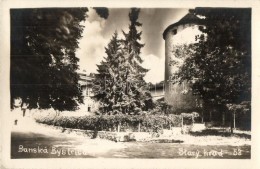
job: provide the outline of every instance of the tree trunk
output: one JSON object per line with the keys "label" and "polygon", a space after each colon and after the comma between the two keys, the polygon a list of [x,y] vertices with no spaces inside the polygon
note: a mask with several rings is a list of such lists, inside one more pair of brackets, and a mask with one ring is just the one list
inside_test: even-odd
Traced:
{"label": "tree trunk", "polygon": [[201,122],[204,123],[204,110],[202,110],[202,113]]}
{"label": "tree trunk", "polygon": [[231,116],[230,124],[231,134],[233,134],[233,123],[234,125],[233,120],[233,116],[234,112],[232,111],[230,112]]}
{"label": "tree trunk", "polygon": [[212,122],[212,111],[210,111],[210,114],[209,121]]}
{"label": "tree trunk", "polygon": [[181,116],[181,126],[183,129],[183,116]]}
{"label": "tree trunk", "polygon": [[236,113],[234,111],[233,118],[233,126],[235,130],[236,128]]}
{"label": "tree trunk", "polygon": [[95,126],[94,129],[93,138],[91,139],[93,139],[97,138],[98,132],[97,126],[96,128]]}
{"label": "tree trunk", "polygon": [[118,131],[116,132],[120,132],[121,121],[118,125]]}
{"label": "tree trunk", "polygon": [[140,132],[141,124],[139,120],[138,128],[138,132]]}
{"label": "tree trunk", "polygon": [[225,111],[223,111],[222,114],[222,126],[225,126]]}

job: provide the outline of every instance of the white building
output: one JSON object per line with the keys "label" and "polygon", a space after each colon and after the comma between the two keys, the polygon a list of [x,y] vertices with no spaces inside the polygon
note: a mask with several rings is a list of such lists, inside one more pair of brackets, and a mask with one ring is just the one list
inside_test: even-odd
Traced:
{"label": "white building", "polygon": [[82,90],[82,94],[84,98],[83,105],[80,105],[80,107],[81,111],[88,112],[92,112],[98,108],[98,103],[94,100],[92,98],[94,95],[92,91],[92,83],[94,76],[95,75],[91,73],[89,74],[88,75],[86,71],[85,71],[78,73],[80,76],[79,82],[81,90]]}
{"label": "white building", "polygon": [[165,93],[164,86],[164,81],[158,83],[152,84],[149,85],[149,90],[151,93],[152,98],[154,101],[164,98]]}

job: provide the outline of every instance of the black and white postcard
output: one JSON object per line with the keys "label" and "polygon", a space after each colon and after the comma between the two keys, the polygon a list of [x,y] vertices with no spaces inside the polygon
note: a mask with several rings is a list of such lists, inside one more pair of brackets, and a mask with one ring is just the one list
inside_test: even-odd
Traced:
{"label": "black and white postcard", "polygon": [[260,1],[251,1],[247,4],[241,1],[229,1],[223,4],[218,1],[208,4],[203,1],[194,3],[175,1],[151,2],[135,3],[130,1],[113,3],[105,2],[92,3],[60,1],[34,2],[21,4],[17,1],[3,1],[3,6],[1,30],[2,39],[1,70],[1,91],[2,157],[3,168],[168,168],[257,168],[256,158],[260,155],[257,146],[257,126],[259,71],[259,60],[256,56],[260,52],[255,45],[259,45],[259,26],[256,19]]}

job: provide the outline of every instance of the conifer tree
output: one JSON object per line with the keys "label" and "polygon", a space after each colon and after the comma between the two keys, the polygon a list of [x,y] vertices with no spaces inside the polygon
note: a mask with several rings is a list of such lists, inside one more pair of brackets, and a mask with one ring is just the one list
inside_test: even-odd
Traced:
{"label": "conifer tree", "polygon": [[95,98],[100,102],[100,107],[102,111],[102,112],[106,113],[112,110],[113,109],[118,109],[120,108],[119,101],[120,103],[121,89],[122,79],[120,76],[120,65],[122,58],[122,52],[120,43],[117,32],[115,32],[105,51],[107,55],[102,62],[98,65],[97,64],[98,70],[97,68],[98,73],[96,75],[95,73],[95,78],[93,82],[94,86],[93,90],[95,94]]}
{"label": "conifer tree", "polygon": [[149,70],[142,67],[143,60],[141,57],[141,50],[144,45],[140,43],[142,32],[137,30],[137,28],[143,26],[138,20],[140,9],[132,8],[129,14],[130,25],[129,26],[129,30],[127,33],[123,31],[124,36],[125,38],[122,42],[123,49],[125,62],[124,69],[126,83],[127,85],[125,93],[127,97],[125,103],[125,112],[137,112],[141,110],[147,110],[146,102],[151,99],[151,95],[147,89],[147,85],[145,81],[144,82],[144,77]]}
{"label": "conifer tree", "polygon": [[129,31],[128,33],[123,32],[125,39],[119,40],[116,32],[109,43],[107,48],[105,48],[107,56],[101,63],[98,67],[98,72],[94,81],[95,89],[94,87],[95,98],[100,101],[101,106],[100,106],[104,113],[106,113],[110,111],[114,113],[135,114],[148,109],[147,103],[151,101],[151,96],[149,92],[146,87],[147,86],[143,78],[148,70],[142,67],[141,64],[143,61],[140,55],[141,49],[144,45],[138,42],[141,38],[141,32],[138,32],[136,27],[142,26],[140,25],[142,24],[137,21],[140,10],[138,9],[131,9],[129,16],[130,20]]}

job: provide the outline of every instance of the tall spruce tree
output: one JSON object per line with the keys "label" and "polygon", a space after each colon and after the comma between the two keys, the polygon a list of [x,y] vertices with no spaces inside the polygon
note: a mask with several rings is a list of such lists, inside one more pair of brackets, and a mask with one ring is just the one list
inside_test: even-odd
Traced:
{"label": "tall spruce tree", "polygon": [[120,103],[121,89],[122,85],[119,85],[123,83],[121,76],[120,78],[120,64],[123,56],[122,55],[122,49],[119,41],[117,32],[115,32],[105,51],[107,55],[102,62],[98,65],[97,64],[98,70],[97,68],[98,73],[96,74],[93,82],[94,86],[93,90],[95,95],[94,97],[100,102],[100,106],[101,110],[103,113],[107,113],[113,109],[113,110],[120,109]]}
{"label": "tall spruce tree", "polygon": [[123,31],[124,38],[122,41],[125,63],[123,73],[124,71],[126,83],[127,85],[125,93],[127,97],[125,103],[125,112],[137,112],[141,110],[149,110],[148,104],[151,99],[151,95],[148,90],[146,82],[144,81],[144,77],[149,70],[142,67],[143,60],[141,57],[141,50],[144,45],[140,43],[142,32],[137,30],[137,28],[143,26],[138,20],[140,9],[136,8],[131,8],[129,15],[130,24],[129,26],[129,30],[127,33]]}
{"label": "tall spruce tree", "polygon": [[138,42],[141,38],[141,32],[136,31],[138,30],[135,28],[142,25],[137,21],[140,10],[138,9],[131,9],[131,12],[129,14],[130,24],[128,33],[123,32],[125,39],[119,40],[116,32],[106,48],[106,52],[107,56],[101,63],[98,67],[98,74],[97,74],[94,82],[96,87],[94,89],[95,97],[100,101],[101,107],[104,113],[111,112],[115,113],[117,112],[127,114],[135,114],[140,112],[140,111],[149,109],[148,104],[151,105],[151,96],[148,90],[147,91],[147,86],[143,78],[148,70],[141,66],[142,61],[140,54],[141,49],[144,45]]}

